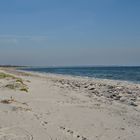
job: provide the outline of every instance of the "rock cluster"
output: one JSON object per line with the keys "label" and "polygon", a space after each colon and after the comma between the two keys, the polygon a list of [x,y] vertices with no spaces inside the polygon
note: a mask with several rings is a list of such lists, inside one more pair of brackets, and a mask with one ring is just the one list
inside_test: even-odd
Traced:
{"label": "rock cluster", "polygon": [[123,103],[134,106],[138,106],[140,104],[140,100],[137,99],[140,99],[140,88],[138,84],[123,84],[123,82],[119,82],[119,83],[115,81],[112,84],[112,81],[107,80],[102,82],[95,79],[96,80],[87,80],[67,79],[61,79],[54,82],[59,83],[61,88],[65,88],[66,87],[73,90],[81,90],[89,94],[87,96],[91,98],[94,94],[95,95],[99,97],[103,96],[104,97],[111,100],[116,100],[122,103]]}

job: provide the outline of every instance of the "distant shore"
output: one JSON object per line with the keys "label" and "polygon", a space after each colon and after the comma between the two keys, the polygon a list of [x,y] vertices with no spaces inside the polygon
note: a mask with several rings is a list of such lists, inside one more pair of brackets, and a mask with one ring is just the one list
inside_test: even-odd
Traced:
{"label": "distant shore", "polygon": [[12,139],[17,140],[15,139],[21,140],[25,139],[32,140],[76,140],[118,140],[116,139],[125,140],[123,139],[131,140],[135,140],[139,139],[140,135],[139,131],[140,123],[140,84],[135,84],[135,83],[116,80],[106,80],[91,78],[86,78],[63,75],[53,74],[45,74],[34,72],[30,72],[18,70],[14,68],[0,68],[0,136],[0,140],[3,139],[7,140]]}

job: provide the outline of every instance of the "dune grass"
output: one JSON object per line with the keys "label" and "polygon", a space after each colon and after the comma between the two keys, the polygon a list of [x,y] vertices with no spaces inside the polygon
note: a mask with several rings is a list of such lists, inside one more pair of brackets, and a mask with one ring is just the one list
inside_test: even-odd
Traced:
{"label": "dune grass", "polygon": [[5,85],[6,88],[14,90],[18,90],[26,92],[28,92],[28,88],[26,84],[24,83],[23,79],[22,79],[18,77],[16,77],[12,75],[1,72],[0,73],[0,79],[4,79],[9,80],[9,83]]}
{"label": "dune grass", "polygon": [[19,90],[21,91],[28,92],[28,88],[26,87],[24,87]]}
{"label": "dune grass", "polygon": [[24,84],[22,80],[22,82],[15,82],[17,81],[10,83],[4,86],[7,88],[14,90],[18,90],[26,92],[28,92],[28,88],[27,85]]}
{"label": "dune grass", "polygon": [[8,74],[1,72],[0,73],[0,79],[9,78],[15,78],[15,77],[9,74]]}

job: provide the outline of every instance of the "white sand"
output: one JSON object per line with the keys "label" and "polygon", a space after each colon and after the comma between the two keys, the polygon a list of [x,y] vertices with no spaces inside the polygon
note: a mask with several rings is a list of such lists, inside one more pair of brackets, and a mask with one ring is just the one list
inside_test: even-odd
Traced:
{"label": "white sand", "polygon": [[9,79],[0,79],[0,100],[13,98],[15,100],[8,104],[0,103],[0,140],[140,140],[140,85],[126,82],[115,81],[111,80],[103,80],[83,78],[77,78],[69,76],[56,75],[50,74],[38,74],[32,73],[32,75],[27,75],[23,73],[8,69],[6,72],[11,73],[17,76],[22,78],[29,88],[29,92],[27,93],[23,91],[9,89],[3,86],[12,81]]}

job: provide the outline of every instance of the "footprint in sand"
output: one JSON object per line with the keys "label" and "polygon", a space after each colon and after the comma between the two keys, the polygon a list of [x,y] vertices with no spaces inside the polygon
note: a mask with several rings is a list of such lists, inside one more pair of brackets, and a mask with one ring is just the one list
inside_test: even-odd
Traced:
{"label": "footprint in sand", "polygon": [[42,114],[34,114],[35,118],[39,121],[40,124],[44,129],[48,129],[46,127],[48,123],[48,122],[43,120],[43,118]]}
{"label": "footprint in sand", "polygon": [[46,125],[49,123],[45,121],[41,121],[40,124],[44,127],[45,127],[46,130]]}
{"label": "footprint in sand", "polygon": [[61,130],[65,133],[71,135],[73,137],[78,139],[79,140],[88,140],[86,137],[82,136],[76,132],[75,132],[72,130],[62,126],[61,125],[60,130]]}
{"label": "footprint in sand", "polygon": [[10,127],[12,128],[8,127],[6,128],[1,128],[0,131],[0,140],[33,140],[33,137],[29,132],[22,128],[18,127]]}

